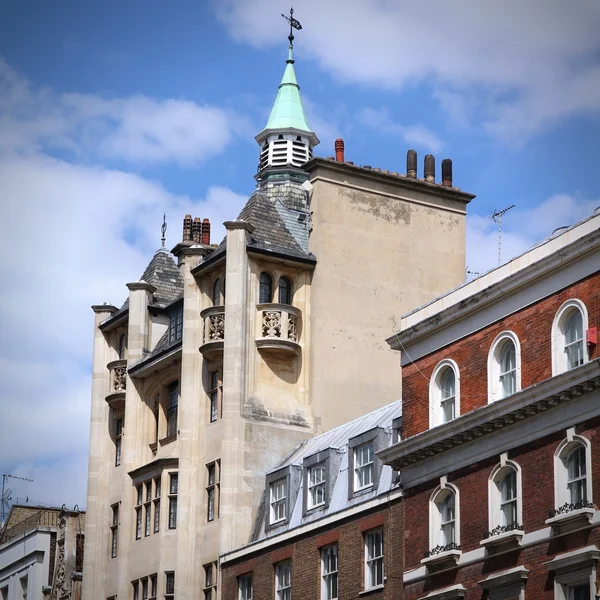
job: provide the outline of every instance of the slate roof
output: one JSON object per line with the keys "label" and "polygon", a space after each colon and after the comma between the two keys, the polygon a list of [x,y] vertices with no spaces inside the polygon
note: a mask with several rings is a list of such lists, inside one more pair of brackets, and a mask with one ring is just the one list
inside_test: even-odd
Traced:
{"label": "slate roof", "polygon": [[141,280],[151,284],[156,288],[153,305],[158,306],[166,306],[172,303],[182,295],[184,284],[182,276],[169,251],[164,248],[160,248],[155,254],[142,275]]}
{"label": "slate roof", "polygon": [[319,520],[357,504],[361,504],[391,490],[395,485],[392,468],[388,466],[382,467],[377,488],[348,499],[348,440],[377,427],[384,428],[389,435],[389,446],[393,443],[392,429],[394,420],[402,416],[402,400],[392,403],[327,432],[299,444],[282,460],[266,473],[270,474],[290,465],[302,466],[304,459],[330,448],[336,449],[341,455],[340,467],[336,477],[330,502],[326,508],[303,515],[303,492],[304,480],[301,484],[289,520],[284,526],[265,532],[264,521],[264,510],[259,511],[254,528],[255,535],[251,541],[254,542],[274,536],[314,521]]}
{"label": "slate roof", "polygon": [[[309,225],[309,216],[307,212],[294,210],[287,207],[281,200],[272,198],[260,190],[256,190],[250,197],[237,218],[253,225],[255,229],[251,235],[248,249],[283,255],[305,261],[316,262],[315,256],[308,251]],[[224,238],[217,249],[201,265],[215,261],[226,252],[226,238]]]}

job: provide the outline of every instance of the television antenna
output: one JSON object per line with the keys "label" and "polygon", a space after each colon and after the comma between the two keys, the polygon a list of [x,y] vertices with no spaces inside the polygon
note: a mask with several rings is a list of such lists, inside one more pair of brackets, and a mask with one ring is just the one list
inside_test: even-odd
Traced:
{"label": "television antenna", "polygon": [[12,479],[28,482],[33,482],[33,479],[27,478],[9,474],[2,474],[2,489],[0,499],[0,524],[3,525],[8,515],[9,506],[12,499],[12,491],[10,488],[6,488],[6,484],[7,480]]}
{"label": "television antenna", "polygon": [[502,265],[501,264],[501,251],[502,229],[502,221],[503,215],[507,213],[511,209],[515,208],[515,205],[511,205],[499,210],[494,209],[491,216],[492,220],[497,223],[498,227],[498,266]]}

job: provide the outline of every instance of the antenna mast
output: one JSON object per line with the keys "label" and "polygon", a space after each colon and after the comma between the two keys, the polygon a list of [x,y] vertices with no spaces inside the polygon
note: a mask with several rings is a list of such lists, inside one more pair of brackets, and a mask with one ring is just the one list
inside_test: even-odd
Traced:
{"label": "antenna mast", "polygon": [[34,480],[29,478],[21,477],[9,474],[3,474],[2,479],[2,490],[0,498],[0,525],[4,525],[8,512],[9,503],[12,497],[12,490],[5,487],[7,479],[13,479],[28,482],[33,482]]}
{"label": "antenna mast", "polygon": [[515,205],[511,205],[503,209],[499,210],[495,209],[490,217],[498,224],[498,266],[502,265],[501,264],[501,250],[502,228],[502,216],[515,207]]}

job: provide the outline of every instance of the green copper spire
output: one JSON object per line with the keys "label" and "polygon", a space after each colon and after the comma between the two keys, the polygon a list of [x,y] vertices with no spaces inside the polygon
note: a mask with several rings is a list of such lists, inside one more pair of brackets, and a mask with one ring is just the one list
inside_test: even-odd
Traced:
{"label": "green copper spire", "polygon": [[265,130],[274,130],[287,129],[291,128],[302,131],[311,132],[307,123],[294,68],[294,62],[292,54],[292,46],[290,43],[289,50],[289,55],[286,68],[280,85],[276,99],[271,111]]}

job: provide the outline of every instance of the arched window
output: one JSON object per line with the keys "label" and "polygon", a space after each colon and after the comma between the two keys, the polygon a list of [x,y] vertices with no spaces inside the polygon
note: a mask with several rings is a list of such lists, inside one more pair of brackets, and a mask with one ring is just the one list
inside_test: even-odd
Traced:
{"label": "arched window", "polygon": [[589,440],[583,436],[571,435],[559,445],[555,455],[555,497],[556,509],[568,505],[573,510],[586,507],[592,503],[591,460],[591,445]]}
{"label": "arched window", "polygon": [[565,349],[567,364],[567,369],[572,369],[583,364],[584,347],[583,338],[583,319],[580,310],[573,310],[565,325]]}
{"label": "arched window", "polygon": [[489,536],[497,535],[509,531],[513,531],[522,528],[522,494],[521,469],[516,463],[504,460],[501,464],[497,465],[491,473],[489,481]]}
{"label": "arched window", "polygon": [[279,303],[284,304],[291,305],[292,301],[292,290],[291,281],[287,277],[283,276],[279,278]]}
{"label": "arched window", "polygon": [[259,303],[271,303],[273,298],[272,287],[272,279],[270,275],[265,272],[261,272],[260,277]]}
{"label": "arched window", "polygon": [[444,487],[438,487],[434,492],[430,501],[430,550],[435,548],[447,550],[458,549],[460,541],[459,528],[458,490],[453,486],[445,483]]}
{"label": "arched window", "polygon": [[556,314],[552,328],[552,342],[553,376],[583,365],[588,359],[584,337],[585,332],[588,326],[588,316],[586,307],[582,302],[576,299],[571,299],[564,303]]}
{"label": "arched window", "polygon": [[119,360],[125,360],[126,356],[127,336],[126,332],[120,336],[119,341],[119,345],[118,352]]}
{"label": "arched window", "polygon": [[460,385],[458,374],[458,367],[454,361],[450,360],[443,360],[435,369],[431,379],[430,388],[430,427],[434,427],[448,422],[457,417],[460,413]]}
{"label": "arched window", "polygon": [[569,492],[570,500],[572,504],[587,500],[587,493],[586,486],[587,480],[586,457],[585,447],[581,446],[576,446],[567,457],[567,473],[568,471],[567,487]]}
{"label": "arched window", "polygon": [[212,301],[214,306],[217,306],[221,304],[221,280],[222,279],[218,278],[214,281],[213,288]]}
{"label": "arched window", "polygon": [[519,340],[513,332],[505,331],[497,336],[491,347],[488,359],[488,402],[493,402],[510,396],[521,390],[521,354]]}

